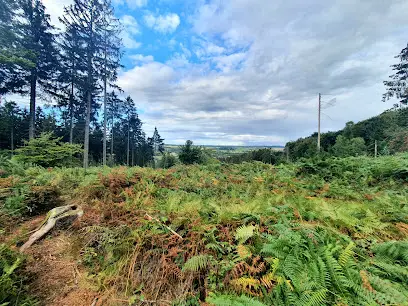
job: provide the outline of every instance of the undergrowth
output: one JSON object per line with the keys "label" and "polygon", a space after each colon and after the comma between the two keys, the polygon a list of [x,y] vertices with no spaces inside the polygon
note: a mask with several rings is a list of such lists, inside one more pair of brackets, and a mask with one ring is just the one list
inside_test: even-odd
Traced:
{"label": "undergrowth", "polygon": [[213,305],[408,305],[408,184],[408,154],[374,159],[366,157],[320,160],[307,160],[275,167],[259,163],[245,163],[238,165],[176,166],[165,171],[145,168],[92,168],[86,172],[81,169],[54,169],[28,168],[23,175],[14,174],[0,180],[0,197],[3,212],[12,213],[14,207],[25,207],[33,188],[53,188],[59,192],[56,197],[84,206],[85,214],[76,229],[81,246],[79,258],[88,273],[88,282],[107,299],[126,301],[131,305],[141,305],[147,301],[161,305],[197,305],[204,300]]}

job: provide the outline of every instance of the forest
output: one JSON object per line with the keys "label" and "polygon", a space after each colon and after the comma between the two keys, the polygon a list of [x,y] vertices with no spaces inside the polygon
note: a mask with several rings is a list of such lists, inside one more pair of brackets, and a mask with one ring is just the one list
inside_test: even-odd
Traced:
{"label": "forest", "polygon": [[[0,106],[0,149],[9,151],[13,154],[15,149],[24,145],[25,141],[31,140],[43,133],[51,133],[63,142],[82,145],[83,166],[124,164],[145,166],[153,162],[153,156],[164,143],[156,129],[154,135],[147,137],[142,128],[135,103],[116,83],[123,53],[120,35],[122,26],[114,14],[114,10],[110,1],[77,1],[72,5],[65,8],[64,13],[59,19],[65,30],[58,29],[52,26],[45,7],[40,0],[30,1],[0,0],[0,39],[0,95],[18,94],[29,98],[29,110],[3,97]],[[46,107],[38,107],[40,101]]]}
{"label": "forest", "polygon": [[[349,121],[343,130],[322,133],[320,151],[316,134],[286,143],[285,147],[253,147],[245,153],[245,147],[213,146],[204,147],[189,140],[179,146],[165,144],[157,127],[151,136],[144,133],[137,102],[117,84],[124,52],[121,37],[122,25],[110,0],[74,0],[60,17],[61,29],[54,28],[42,0],[0,0],[0,306],[50,306],[57,305],[102,306],[143,305],[178,306],[283,306],[408,305],[408,91],[406,80],[408,73],[408,47],[402,49],[391,68],[394,74],[385,82],[384,102],[397,101],[393,107],[379,115],[356,123]],[[8,98],[17,95],[27,99],[29,108]]]}

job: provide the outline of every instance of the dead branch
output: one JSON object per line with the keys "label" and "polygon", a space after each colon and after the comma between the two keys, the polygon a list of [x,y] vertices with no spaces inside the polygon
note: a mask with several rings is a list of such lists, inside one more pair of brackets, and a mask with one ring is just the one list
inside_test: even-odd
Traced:
{"label": "dead branch", "polygon": [[78,206],[74,205],[69,205],[65,206],[57,207],[48,212],[47,216],[43,222],[40,228],[33,233],[30,237],[28,241],[20,248],[20,252],[24,252],[27,249],[38,240],[45,236],[56,224],[58,220],[59,221],[66,218],[73,217],[79,218],[83,215],[83,211]]}
{"label": "dead branch", "polygon": [[157,222],[161,225],[163,226],[176,236],[180,238],[181,239],[182,239],[184,238],[168,226],[164,224],[158,219],[146,213],[145,215],[148,220],[153,220]]}

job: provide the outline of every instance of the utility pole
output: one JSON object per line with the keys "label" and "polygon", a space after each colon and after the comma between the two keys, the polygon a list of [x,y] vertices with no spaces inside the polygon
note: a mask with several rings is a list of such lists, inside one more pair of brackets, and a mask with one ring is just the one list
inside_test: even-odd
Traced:
{"label": "utility pole", "polygon": [[375,140],[375,158],[377,158],[378,151],[377,140]]}
{"label": "utility pole", "polygon": [[317,147],[319,154],[321,150],[321,94],[319,93],[318,111],[318,140]]}

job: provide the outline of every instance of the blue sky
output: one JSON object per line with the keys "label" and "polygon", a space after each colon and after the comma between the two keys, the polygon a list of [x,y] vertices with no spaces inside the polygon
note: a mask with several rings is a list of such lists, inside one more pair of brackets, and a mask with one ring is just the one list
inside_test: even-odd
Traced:
{"label": "blue sky", "polygon": [[[156,125],[167,143],[182,143],[188,138],[199,144],[252,145],[281,145],[291,140],[310,135],[317,130],[317,97],[319,92],[323,93],[323,99],[326,103],[336,96],[336,104],[324,110],[322,125],[324,131],[341,129],[347,121],[358,121],[378,114],[392,106],[393,102],[381,103],[384,88],[382,83],[392,72],[388,66],[396,62],[394,58],[408,43],[408,0],[338,0],[334,1],[312,0],[113,0],[116,13],[124,25],[123,40],[125,46],[124,67],[117,83],[135,100],[148,135]],[[43,0],[55,24],[64,7],[73,0]]]}

